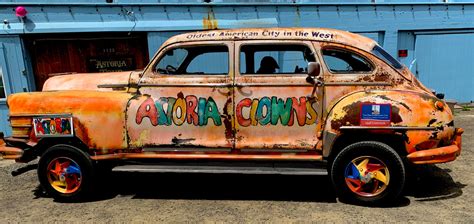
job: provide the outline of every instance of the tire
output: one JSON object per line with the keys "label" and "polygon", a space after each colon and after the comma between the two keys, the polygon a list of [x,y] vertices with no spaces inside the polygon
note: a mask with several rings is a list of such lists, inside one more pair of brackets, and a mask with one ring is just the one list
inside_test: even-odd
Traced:
{"label": "tire", "polygon": [[41,185],[47,194],[60,201],[73,201],[83,199],[92,191],[94,180],[94,171],[93,164],[89,157],[86,153],[75,147],[68,145],[55,145],[46,150],[39,160],[37,173]]}
{"label": "tire", "polygon": [[404,188],[405,180],[405,168],[402,160],[395,150],[383,143],[372,141],[364,141],[352,144],[346,147],[335,157],[330,170],[330,174],[332,182],[340,199],[359,204],[371,205],[382,204],[391,202],[398,197]]}

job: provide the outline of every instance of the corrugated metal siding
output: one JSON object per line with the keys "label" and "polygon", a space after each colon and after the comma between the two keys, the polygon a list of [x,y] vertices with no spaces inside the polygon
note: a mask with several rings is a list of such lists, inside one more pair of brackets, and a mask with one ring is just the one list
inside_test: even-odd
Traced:
{"label": "corrugated metal siding", "polygon": [[6,105],[4,102],[0,102],[0,132],[5,132],[3,133],[7,136],[10,136],[11,134],[11,127],[9,126],[8,117],[8,109]]}
{"label": "corrugated metal siding", "polygon": [[474,99],[474,93],[473,89],[474,83],[474,64],[472,60],[474,59],[474,33],[463,33],[461,34],[439,34],[417,35],[415,48],[416,54],[416,73],[422,82],[428,87],[434,89],[438,92],[446,93],[446,99],[455,99],[460,102],[467,102]]}
{"label": "corrugated metal siding", "polygon": [[19,36],[4,37],[0,36],[0,40],[1,48],[0,55],[3,55],[5,63],[3,66],[3,70],[4,76],[10,77],[10,86],[11,92],[23,92],[30,91],[34,85],[33,80],[27,78],[24,56],[22,49],[22,44],[21,40]]}
{"label": "corrugated metal siding", "polygon": [[384,36],[384,47],[392,54],[396,54],[398,34],[400,30],[416,30],[461,29],[474,28],[474,4],[359,4],[340,4],[336,3],[326,4],[321,3],[303,4],[253,4],[249,5],[237,4],[213,4],[209,5],[197,4],[139,4],[121,5],[117,4],[53,5],[45,3],[41,5],[27,5],[28,16],[23,24],[13,13],[14,5],[0,5],[0,18],[8,20],[9,24],[0,30],[0,34],[58,33],[67,32],[124,32],[143,31],[148,32],[167,31],[184,31],[214,28],[273,27],[328,27],[356,32],[372,33],[377,31]]}
{"label": "corrugated metal siding", "polygon": [[[470,2],[470,0],[341,0],[337,1],[333,0],[318,0],[317,3],[428,3],[460,2]],[[215,3],[274,3],[272,4],[279,3],[314,3],[316,0],[209,0]],[[136,3],[203,3],[205,0],[114,0],[111,2],[117,4]],[[2,0],[4,1],[14,3],[34,3],[43,2],[45,1],[33,0]],[[76,0],[75,3],[97,3],[106,2],[105,0]],[[68,3],[68,0],[48,0],[49,3]]]}
{"label": "corrugated metal siding", "polygon": [[180,32],[148,32],[148,49],[150,61],[152,59],[156,52],[163,43],[169,38],[175,35],[176,35],[186,32],[184,31]]}
{"label": "corrugated metal siding", "polygon": [[[23,56],[22,46],[20,38],[17,36],[12,36],[8,37],[0,37],[0,68],[4,78],[5,88],[7,95],[12,93],[30,91],[33,84],[33,80],[27,78],[25,63]],[[7,117],[8,111],[6,105],[5,98],[0,101],[0,132],[11,133],[11,128],[7,122]]]}

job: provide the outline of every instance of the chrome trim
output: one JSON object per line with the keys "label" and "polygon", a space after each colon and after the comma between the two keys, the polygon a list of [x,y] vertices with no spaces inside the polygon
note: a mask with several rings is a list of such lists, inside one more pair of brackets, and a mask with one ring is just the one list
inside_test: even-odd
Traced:
{"label": "chrome trim", "polygon": [[72,116],[72,113],[66,113],[62,114],[23,114],[9,115],[9,117],[55,117],[68,116]]}
{"label": "chrome trim", "polygon": [[196,152],[200,151],[213,152],[231,152],[231,148],[199,148],[190,146],[188,147],[182,147],[176,146],[178,147],[144,147],[143,150],[145,152]]}
{"label": "chrome trim", "polygon": [[229,87],[227,88],[232,87],[234,86],[232,84],[222,83],[223,84],[219,83],[212,84],[214,83],[210,83],[208,84],[139,84],[138,87]]}
{"label": "chrome trim", "polygon": [[9,125],[13,128],[30,128],[33,126],[31,125]]}
{"label": "chrome trim", "polygon": [[27,135],[18,135],[12,134],[11,137],[14,138],[28,138],[31,136]]}
{"label": "chrome trim", "polygon": [[362,126],[343,126],[339,128],[342,130],[358,130],[362,129],[377,130],[434,130],[437,128],[435,127],[406,127],[396,126],[380,127]]}
{"label": "chrome trim", "polygon": [[288,153],[294,153],[307,152],[311,150],[306,149],[270,149],[260,149],[262,148],[254,149],[246,148],[244,149],[240,149],[241,152],[271,152]]}
{"label": "chrome trim", "polygon": [[326,82],[325,81],[324,86],[390,86],[393,85],[387,82]]}
{"label": "chrome trim", "polygon": [[269,83],[244,83],[242,84],[237,84],[234,86],[239,87],[270,87],[275,86],[279,87],[292,86],[311,87],[314,85],[310,84],[303,84],[297,83],[293,84],[281,83],[273,83],[275,84]]}
{"label": "chrome trim", "polygon": [[[292,87],[290,86],[299,87],[309,87],[313,86],[312,84],[300,83],[289,84],[287,83],[238,83],[234,85],[225,83],[226,84],[214,83],[209,83],[207,84],[139,84],[138,87],[230,87],[270,87],[274,86],[279,87],[287,87],[285,86]],[[330,82],[322,84],[325,86],[391,86],[391,83],[381,82]],[[115,87],[107,87],[109,88],[113,88]]]}
{"label": "chrome trim", "polygon": [[128,88],[129,86],[129,84],[100,84],[96,86],[99,88]]}

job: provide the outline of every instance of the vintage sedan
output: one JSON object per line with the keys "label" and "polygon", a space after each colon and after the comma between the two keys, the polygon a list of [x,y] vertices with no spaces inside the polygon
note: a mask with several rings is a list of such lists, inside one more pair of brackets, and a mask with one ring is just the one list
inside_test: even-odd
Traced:
{"label": "vintage sedan", "polygon": [[19,93],[8,96],[9,113],[13,134],[5,139],[0,151],[4,158],[26,163],[40,156],[38,174],[41,185],[55,198],[74,200],[87,195],[93,190],[99,173],[106,168],[118,171],[157,172],[249,173],[254,174],[329,174],[340,198],[362,203],[384,203],[400,196],[410,165],[442,163],[455,160],[461,151],[461,128],[455,128],[452,112],[440,96],[434,94],[417,80],[413,74],[371,39],[352,33],[331,29],[287,28],[213,30],[177,35],[166,41],[143,71],[52,76],[45,84],[42,92]]}

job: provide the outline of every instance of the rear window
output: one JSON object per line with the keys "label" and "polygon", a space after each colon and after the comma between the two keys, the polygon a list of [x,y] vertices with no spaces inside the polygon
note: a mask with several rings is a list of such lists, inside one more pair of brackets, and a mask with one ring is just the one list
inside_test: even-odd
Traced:
{"label": "rear window", "polygon": [[404,66],[394,58],[387,52],[384,49],[377,45],[376,44],[372,50],[372,53],[387,63],[391,65],[395,68],[398,69],[400,69]]}
{"label": "rear window", "polygon": [[343,74],[352,73],[367,73],[373,71],[373,66],[365,59],[357,54],[353,52],[341,49],[322,49],[324,60],[329,70],[333,73],[345,73]]}

